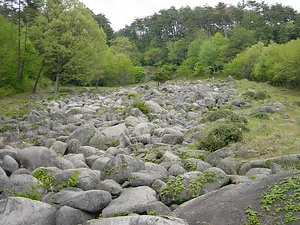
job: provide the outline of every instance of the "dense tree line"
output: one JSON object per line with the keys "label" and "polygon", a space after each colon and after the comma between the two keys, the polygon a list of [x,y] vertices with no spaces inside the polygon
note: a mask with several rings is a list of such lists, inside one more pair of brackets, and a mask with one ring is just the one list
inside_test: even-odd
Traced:
{"label": "dense tree line", "polygon": [[269,81],[275,85],[287,85],[291,87],[298,87],[300,82],[299,54],[300,20],[300,14],[292,8],[280,4],[270,5],[263,2],[249,1],[243,1],[234,6],[225,4],[221,2],[214,7],[208,5],[196,7],[192,9],[188,7],[164,9],[148,17],[135,19],[132,24],[117,32],[113,32],[108,19],[102,14],[96,15],[77,0],[0,0],[0,97],[33,88],[33,92],[47,84],[52,85],[56,94],[60,85],[89,85],[116,86],[143,81],[147,71],[154,71],[151,78],[160,84],[174,75],[185,77],[215,75],[225,73],[241,78],[245,78],[260,81]]}

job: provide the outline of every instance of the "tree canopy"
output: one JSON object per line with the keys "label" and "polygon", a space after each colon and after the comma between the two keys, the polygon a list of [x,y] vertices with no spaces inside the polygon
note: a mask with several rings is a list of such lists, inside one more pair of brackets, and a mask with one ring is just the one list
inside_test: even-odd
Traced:
{"label": "tree canopy", "polygon": [[268,81],[275,85],[287,85],[294,88],[299,86],[299,57],[297,53],[300,34],[300,13],[290,7],[279,4],[269,5],[264,2],[248,1],[243,1],[234,6],[220,2],[215,6],[198,6],[194,8],[187,7],[163,9],[153,14],[143,18],[137,18],[128,26],[116,32],[111,28],[109,19],[103,14],[95,14],[77,0],[0,0],[0,20],[1,24],[0,49],[0,95],[3,96],[30,89],[36,90],[44,82],[51,84],[56,94],[60,85],[99,85],[114,86],[130,84],[143,81],[146,76],[159,83],[176,76],[195,77],[214,76],[225,73],[241,78],[245,78],[260,81]]}

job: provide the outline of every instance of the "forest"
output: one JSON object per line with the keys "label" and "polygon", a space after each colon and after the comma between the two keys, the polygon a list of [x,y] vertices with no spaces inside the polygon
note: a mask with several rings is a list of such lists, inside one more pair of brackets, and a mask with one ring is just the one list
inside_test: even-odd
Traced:
{"label": "forest", "polygon": [[137,18],[128,26],[114,33],[109,21],[104,14],[95,14],[78,0],[0,0],[0,98],[27,91],[35,92],[46,88],[51,87],[55,94],[59,92],[59,87],[66,86],[122,86],[151,80],[160,83],[173,78],[188,79],[199,79],[207,77],[226,76],[230,75],[237,79],[245,79],[261,82],[267,82],[273,85],[299,89],[300,79],[300,13],[291,7],[280,4],[269,5],[264,2],[248,1],[241,1],[235,6],[219,2],[215,7],[206,5],[193,8],[188,7],[164,9],[152,15],[142,18]]}

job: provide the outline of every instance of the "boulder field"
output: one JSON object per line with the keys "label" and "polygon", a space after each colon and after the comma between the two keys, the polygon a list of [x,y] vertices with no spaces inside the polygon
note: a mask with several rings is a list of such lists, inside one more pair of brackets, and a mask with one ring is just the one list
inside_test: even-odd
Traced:
{"label": "boulder field", "polygon": [[[112,91],[73,93],[56,100],[38,99],[34,105],[28,104],[30,112],[21,118],[0,118],[0,224],[11,225],[107,225],[111,224],[136,225],[189,225],[292,224],[299,224],[300,218],[300,174],[298,170],[287,170],[283,165],[299,163],[300,154],[286,155],[266,159],[254,160],[241,163],[236,156],[242,152],[237,145],[229,145],[213,151],[201,150],[194,147],[207,125],[201,119],[211,111],[230,105],[237,114],[240,109],[247,108],[268,113],[277,113],[285,107],[282,103],[270,101],[259,108],[254,108],[248,98],[243,96],[234,88],[233,79],[211,83],[205,83],[198,81],[167,83],[158,88],[140,85]],[[217,123],[225,122],[221,118]]]}

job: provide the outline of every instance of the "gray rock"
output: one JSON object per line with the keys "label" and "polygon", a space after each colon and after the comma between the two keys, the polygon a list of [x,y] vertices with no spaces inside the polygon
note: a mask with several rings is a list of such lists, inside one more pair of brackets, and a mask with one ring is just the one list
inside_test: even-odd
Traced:
{"label": "gray rock", "polygon": [[75,130],[69,137],[67,141],[67,142],[72,139],[77,139],[79,141],[81,146],[88,145],[88,143],[91,139],[92,137],[96,135],[97,131],[95,127],[91,125],[88,125],[81,127]]}
{"label": "gray rock", "polygon": [[5,185],[8,180],[7,174],[6,174],[4,170],[0,167],[0,191],[1,193]]}
{"label": "gray rock", "polygon": [[68,145],[66,145],[68,144],[60,141],[55,141],[50,148],[50,149],[55,151],[57,153],[61,155],[64,155],[66,151]]}
{"label": "gray rock", "polygon": [[46,188],[42,186],[42,184],[39,180],[32,176],[27,174],[16,174],[18,175],[11,176],[5,184],[3,190],[4,196],[15,196],[19,195],[23,196],[33,196],[41,198],[46,194]]}
{"label": "gray rock", "polygon": [[170,206],[173,204],[180,204],[198,196],[200,194],[201,186],[202,186],[204,181],[205,181],[205,176],[202,172],[198,171],[194,171],[179,175],[171,179],[167,182],[167,185],[163,186],[160,193],[159,194],[161,201],[168,206]]}
{"label": "gray rock", "polygon": [[237,172],[239,167],[237,160],[234,157],[228,156],[230,157],[227,157],[221,160],[216,166],[217,167],[223,170],[226,174],[230,175],[234,175],[238,173]]}
{"label": "gray rock", "polygon": [[111,179],[121,184],[124,183],[132,172],[137,172],[142,170],[146,168],[145,167],[144,162],[131,156],[122,154],[119,154],[113,158],[108,161],[102,169],[101,171],[102,179]]}
{"label": "gray rock", "polygon": [[88,157],[96,154],[98,150],[97,149],[97,148],[89,146],[81,146],[77,149],[76,153],[78,154],[82,154],[85,156],[83,157]]}
{"label": "gray rock", "polygon": [[15,159],[16,159],[16,156],[18,151],[14,148],[10,146],[6,146],[2,149],[0,149],[0,159],[3,159],[5,155],[8,155]]}
{"label": "gray rock", "polygon": [[135,126],[133,132],[132,130],[132,135],[134,136],[138,136],[147,135],[148,133],[149,137],[151,132],[152,132],[153,128],[153,124],[144,122],[142,123],[140,123]]}
{"label": "gray rock", "polygon": [[[126,124],[119,124],[105,129],[101,132],[111,141],[121,141],[121,138],[120,138],[122,134],[126,136],[128,135],[128,131],[125,125]],[[99,149],[101,149],[100,147]]]}
{"label": "gray rock", "polygon": [[19,168],[19,166],[15,159],[8,155],[5,155],[3,159],[2,169],[3,167],[3,169],[7,174],[9,176],[15,171]]}
{"label": "gray rock", "polygon": [[100,171],[93,170],[86,168],[81,168],[79,169],[73,169],[63,170],[59,172],[55,173],[55,183],[58,185],[66,184],[70,178],[73,174],[78,174],[78,179],[79,183],[75,186],[83,190],[89,190],[98,189],[98,187],[100,180]]}
{"label": "gray rock", "polygon": [[96,215],[77,209],[67,206],[63,206],[57,211],[56,220],[56,225],[73,225],[82,224],[87,221],[96,218]]}
{"label": "gray rock", "polygon": [[229,180],[229,178],[224,171],[219,168],[213,167],[212,168],[208,168],[208,169],[204,171],[205,175],[210,177],[210,180],[204,184],[203,185],[200,193],[203,194],[216,190],[228,184]]}
{"label": "gray rock", "polygon": [[218,150],[216,151],[215,151],[208,156],[208,157],[204,160],[208,163],[213,166],[217,166],[218,163],[223,159],[230,156],[234,157],[234,153],[230,148],[226,147],[223,148]]}
{"label": "gray rock", "polygon": [[80,141],[76,139],[69,139],[67,143],[68,145],[66,150],[66,154],[73,153],[77,153],[77,150],[81,145]]}
{"label": "gray rock", "polygon": [[168,172],[169,170],[169,175],[176,176],[180,174],[183,174],[187,172],[187,171],[184,167],[179,164],[172,164],[169,169]]}
{"label": "gray rock", "polygon": [[171,209],[161,202],[159,200],[158,202],[150,203],[147,208],[147,214],[150,215],[152,214],[157,215],[170,215],[171,211]]}
{"label": "gray rock", "polygon": [[119,197],[121,194],[123,190],[120,184],[113,180],[106,179],[106,180],[101,181],[98,186],[100,190],[102,190],[106,191],[110,193],[113,199]]}
{"label": "gray rock", "polygon": [[111,160],[111,158],[107,157],[101,157],[97,158],[94,162],[91,167],[92,170],[101,170],[99,171],[103,170],[103,169],[107,163],[107,162]]}
{"label": "gray rock", "polygon": [[184,135],[182,134],[178,135],[170,134],[164,134],[162,137],[161,142],[167,144],[171,145],[182,144],[182,143],[184,140]]}
{"label": "gray rock", "polygon": [[97,133],[94,137],[93,136],[89,142],[89,145],[98,149],[105,150],[111,146],[111,142],[108,137],[107,138],[104,134],[100,133],[98,135]]}
{"label": "gray rock", "polygon": [[83,225],[112,225],[116,224],[129,225],[180,225],[189,225],[183,220],[178,218],[172,217],[165,217],[151,216],[145,215],[139,216],[135,215],[137,216],[127,216],[110,218],[106,218],[99,220],[92,220],[88,221]]}
{"label": "gray rock", "polygon": [[263,168],[253,168],[249,170],[245,175],[246,176],[250,178],[250,179],[254,179],[260,177],[262,177],[261,175],[265,175],[263,177],[265,177],[272,174],[272,170],[271,169]]}
{"label": "gray rock", "polygon": [[131,173],[128,179],[129,180],[129,184],[134,187],[143,186],[147,186],[151,187],[152,184],[155,180],[160,179],[162,180],[167,178],[167,175],[163,173],[155,171],[146,170],[142,170],[140,171]]}
{"label": "gray rock", "polygon": [[45,167],[49,167],[56,166],[56,160],[57,156],[55,152],[55,151],[49,149],[44,147],[38,147],[32,146],[18,151],[17,156],[17,160],[19,163],[20,167],[22,167],[26,168],[30,171],[32,171],[37,168],[40,167],[44,166]]}
{"label": "gray rock", "polygon": [[[208,224],[212,225],[229,224],[245,224],[249,222],[246,215],[245,210],[251,206],[251,210],[259,213],[260,214],[259,218],[260,224],[273,225],[275,217],[271,215],[271,213],[261,209],[261,198],[264,193],[268,191],[268,186],[281,181],[279,180],[287,177],[300,176],[293,171],[287,171],[289,172],[278,173],[274,175],[271,175],[264,179],[237,185],[230,185],[213,192],[208,193],[181,205],[173,212],[173,216],[185,219],[190,224]],[[283,221],[285,214],[276,214],[276,221]],[[299,222],[290,222],[295,225]]]}
{"label": "gray rock", "polygon": [[119,216],[123,214],[121,213],[129,213],[127,212],[142,214],[147,212],[147,208],[149,204],[153,203],[158,201],[156,197],[156,193],[152,188],[145,186],[139,186],[141,187],[129,188],[124,188],[122,194],[117,198],[112,200],[109,205],[105,208],[103,209],[102,214],[103,217],[108,217]]}
{"label": "gray rock", "polygon": [[94,213],[98,213],[110,203],[111,199],[111,195],[107,192],[102,190],[76,191],[72,190],[64,189],[59,192],[51,196],[49,200],[51,204],[55,204],[62,207],[63,206],[67,206],[78,209],[88,212]]}
{"label": "gray rock", "polygon": [[30,199],[15,197],[9,197],[0,201],[0,224],[11,225],[22,225],[20,224],[29,225],[54,225],[56,222],[56,212],[57,212],[56,208],[48,204],[42,202],[36,201]]}
{"label": "gray rock", "polygon": [[88,168],[87,164],[86,163],[85,158],[83,154],[67,154],[69,155],[65,155],[64,158],[68,160],[77,168]]}
{"label": "gray rock", "polygon": [[74,169],[75,167],[75,165],[74,165],[68,160],[62,157],[56,157],[55,162],[55,166],[59,168],[60,169],[64,170],[69,169]]}
{"label": "gray rock", "polygon": [[145,104],[146,105],[150,108],[151,112],[154,113],[159,114],[165,111],[163,107],[162,107],[157,103],[155,101],[149,100],[150,101],[146,101]]}

